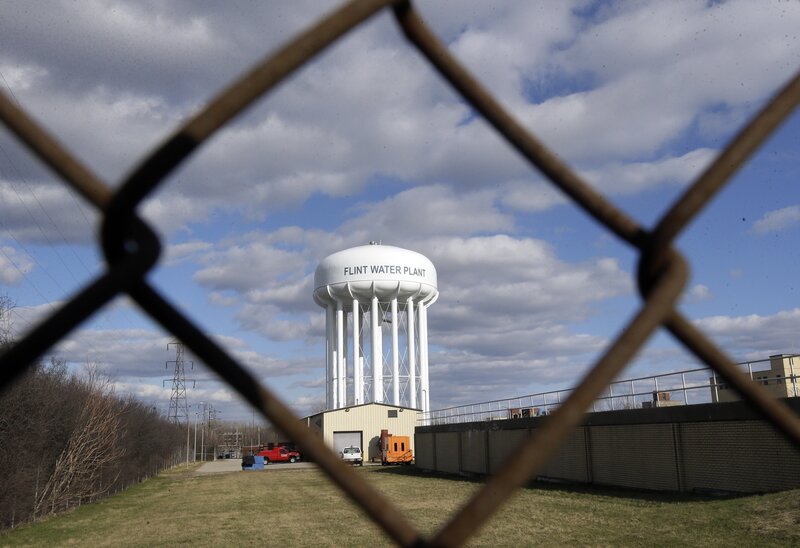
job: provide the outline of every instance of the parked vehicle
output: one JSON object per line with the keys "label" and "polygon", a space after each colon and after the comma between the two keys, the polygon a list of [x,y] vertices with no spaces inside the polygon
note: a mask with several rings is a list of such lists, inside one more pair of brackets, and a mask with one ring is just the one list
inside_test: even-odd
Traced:
{"label": "parked vehicle", "polygon": [[386,430],[382,430],[380,439],[381,457],[381,461],[382,465],[395,464],[404,464],[409,465],[413,460],[413,454],[411,449],[409,436],[393,436]]}
{"label": "parked vehicle", "polygon": [[264,457],[264,464],[266,465],[272,462],[289,462],[293,463],[300,460],[300,453],[285,447],[275,447],[271,449],[267,448],[260,450],[256,455]]}
{"label": "parked vehicle", "polygon": [[362,452],[360,448],[356,446],[350,446],[344,448],[340,454],[341,458],[347,463],[353,465],[358,464],[359,466],[363,466],[363,457]]}

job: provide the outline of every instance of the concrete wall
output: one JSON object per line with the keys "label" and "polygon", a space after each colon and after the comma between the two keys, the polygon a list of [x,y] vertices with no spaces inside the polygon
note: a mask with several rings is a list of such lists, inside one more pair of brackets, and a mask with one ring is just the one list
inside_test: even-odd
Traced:
{"label": "concrete wall", "polygon": [[[537,476],[543,478],[650,490],[700,492],[766,492],[800,487],[800,452],[742,402],[594,413],[587,416],[584,424],[573,431],[554,457]],[[416,465],[422,469],[466,475],[497,473],[506,458],[540,426],[546,417],[538,417],[478,423],[416,427]],[[800,415],[800,398],[783,400]]]}

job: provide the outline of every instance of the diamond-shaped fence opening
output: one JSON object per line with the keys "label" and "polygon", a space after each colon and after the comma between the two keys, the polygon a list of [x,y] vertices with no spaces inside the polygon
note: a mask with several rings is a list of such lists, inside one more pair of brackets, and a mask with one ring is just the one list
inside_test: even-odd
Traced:
{"label": "diamond-shaped fence opening", "polygon": [[[104,216],[100,241],[107,263],[105,272],[0,356],[0,388],[4,387],[68,333],[119,294],[126,293],[156,321],[173,334],[289,437],[398,544],[405,545],[459,545],[466,541],[516,489],[540,471],[599,394],[603,392],[657,328],[663,326],[730,385],[794,444],[800,448],[800,418],[737,370],[732,361],[683,316],[676,306],[685,286],[688,268],[684,260],[670,244],[725,184],[734,173],[800,102],[800,74],[796,75],[735,138],[717,159],[663,215],[657,225],[647,230],[597,192],[525,129],[452,57],[445,46],[428,29],[410,3],[385,0],[355,0],[327,16],[260,63],[215,98],[142,162],[115,192],[4,95],[0,93],[0,119],[35,154]],[[527,161],[601,224],[639,252],[638,284],[644,301],[635,316],[574,391],[486,485],[431,538],[425,538],[402,515],[398,509],[351,470],[273,394],[175,308],[145,280],[145,275],[156,264],[161,242],[137,214],[137,207],[204,141],[302,65],[365,20],[389,7],[408,39],[430,63]]]}

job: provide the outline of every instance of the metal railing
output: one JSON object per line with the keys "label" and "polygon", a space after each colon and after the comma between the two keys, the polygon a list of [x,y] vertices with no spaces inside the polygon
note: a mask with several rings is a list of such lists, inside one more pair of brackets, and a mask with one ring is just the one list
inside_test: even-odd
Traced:
{"label": "metal railing", "polygon": [[[144,312],[181,341],[270,421],[299,445],[338,486],[400,546],[463,545],[515,491],[544,466],[595,399],[614,380],[658,327],[663,327],[719,375],[790,440],[800,447],[800,418],[737,370],[732,361],[683,316],[677,306],[687,284],[687,263],[671,244],[766,138],[786,119],[800,100],[800,75],[795,76],[741,131],[709,167],[662,216],[654,227],[644,227],[598,192],[518,122],[468,72],[429,29],[409,1],[355,0],[332,12],[260,62],[203,107],[150,154],[141,159],[119,187],[108,185],[4,94],[0,96],[0,119],[33,153],[98,210],[103,220],[99,242],[107,265],[102,273],[0,356],[0,387],[7,385],[63,337],[120,294],[128,294]],[[405,36],[458,93],[523,157],[588,214],[639,253],[638,283],[643,300],[641,307],[579,385],[538,430],[463,508],[427,538],[386,497],[374,490],[361,475],[347,468],[290,410],[268,387],[264,386],[227,352],[173,306],[146,278],[160,255],[161,244],[154,232],[138,215],[139,204],[164,184],[173,172],[219,129],[240,114],[303,65],[360,24],[389,8]]]}
{"label": "metal railing", "polygon": [[[709,367],[692,369],[614,381],[592,403],[588,411],[596,412],[653,407],[702,404],[731,399],[721,398],[720,392],[729,389]],[[540,416],[546,416],[554,412],[576,388],[561,389],[438,409],[420,415],[417,422],[421,425],[438,425],[488,421]],[[800,366],[795,371],[793,362],[790,375],[778,377],[758,374],[771,372],[769,359],[737,363],[739,369],[746,373],[750,380],[773,386],[773,396],[779,396],[774,388],[779,386],[786,397],[800,396]],[[792,360],[800,356],[791,356]]]}

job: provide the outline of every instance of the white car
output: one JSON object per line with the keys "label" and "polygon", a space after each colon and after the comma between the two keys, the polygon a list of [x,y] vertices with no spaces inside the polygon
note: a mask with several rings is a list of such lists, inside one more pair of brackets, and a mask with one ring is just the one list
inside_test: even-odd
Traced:
{"label": "white car", "polygon": [[362,452],[360,448],[355,446],[351,446],[343,449],[340,453],[341,458],[347,463],[354,465],[357,464],[363,467],[363,461]]}

